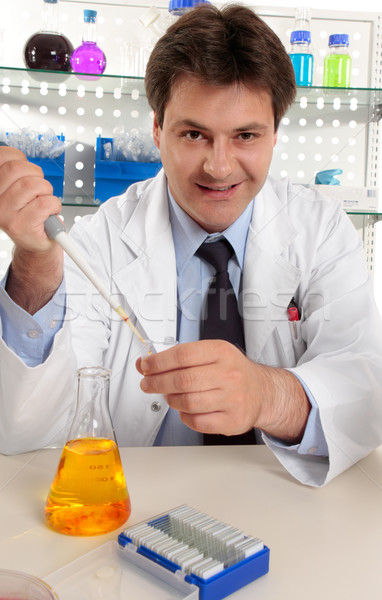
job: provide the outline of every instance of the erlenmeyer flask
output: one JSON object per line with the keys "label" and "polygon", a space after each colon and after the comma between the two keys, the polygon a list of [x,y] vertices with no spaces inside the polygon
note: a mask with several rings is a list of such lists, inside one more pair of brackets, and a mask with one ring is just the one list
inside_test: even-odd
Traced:
{"label": "erlenmeyer flask", "polygon": [[78,370],[77,406],[73,421],[45,506],[45,516],[48,526],[61,533],[69,535],[87,536],[107,533],[121,526],[129,518],[131,506],[117,444],[109,411],[109,383],[111,371],[100,367],[86,367]]}

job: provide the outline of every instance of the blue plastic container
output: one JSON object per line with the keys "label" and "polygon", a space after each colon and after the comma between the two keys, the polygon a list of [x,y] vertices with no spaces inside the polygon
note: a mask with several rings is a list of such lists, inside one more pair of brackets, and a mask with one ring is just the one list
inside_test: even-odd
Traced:
{"label": "blue plastic container", "polygon": [[45,158],[28,158],[29,161],[41,167],[44,173],[44,177],[52,184],[53,188],[53,194],[58,197],[62,199],[63,197],[64,180],[65,160],[65,152],[61,156],[55,159]]}
{"label": "blue plastic container", "polygon": [[96,144],[95,177],[95,201],[101,203],[113,196],[120,195],[132,184],[155,176],[162,167],[162,163],[152,163],[104,160],[103,145],[108,142],[112,142],[112,138],[104,138],[98,137]]}
{"label": "blue plastic container", "polygon": [[[49,181],[53,187],[53,194],[59,198],[63,199],[65,162],[65,151],[57,158],[37,158],[27,157],[28,161],[41,167],[43,171],[45,179]],[[65,142],[65,136],[61,135],[56,137],[61,141]]]}

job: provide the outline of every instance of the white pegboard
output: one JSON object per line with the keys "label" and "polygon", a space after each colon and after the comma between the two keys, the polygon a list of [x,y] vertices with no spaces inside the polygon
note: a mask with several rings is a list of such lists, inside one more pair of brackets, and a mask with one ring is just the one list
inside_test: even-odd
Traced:
{"label": "white pegboard", "polygon": [[[62,76],[44,83],[35,81],[22,71],[0,69],[0,127],[12,131],[27,125],[39,131],[51,127],[58,133],[63,133],[72,144],[66,154],[65,185],[65,201],[80,205],[93,203],[95,143],[97,136],[111,137],[116,126],[137,127],[151,130],[152,118],[144,93],[143,81],[124,79],[123,50],[127,44],[152,43],[156,40],[139,22],[139,17],[151,1],[142,0],[139,5],[128,5],[124,2],[83,2],[75,0],[61,0],[61,28],[76,47],[81,41],[83,9],[90,4],[98,10],[98,42],[105,52],[108,62],[105,76],[97,82],[81,82],[73,74],[64,80]],[[374,104],[381,104],[379,94],[367,92],[367,88],[381,86],[381,57],[380,16],[372,13],[336,12],[313,10],[311,24],[314,58],[314,86],[322,86],[323,60],[328,51],[328,38],[331,33],[344,32],[350,35],[349,52],[352,58],[351,86],[362,89],[350,91],[300,88],[297,101],[280,125],[271,171],[276,177],[288,176],[296,183],[312,183],[316,172],[325,169],[342,168],[341,183],[348,186],[375,186],[378,172],[379,126],[373,121],[375,113]],[[13,0],[12,11],[7,11],[4,22],[5,36],[3,63],[9,67],[23,67],[22,52],[25,41],[40,25],[41,0]],[[294,8],[255,7],[257,11],[279,36],[287,49],[294,20]],[[162,3],[162,15],[167,13],[166,3]],[[366,237],[363,224],[362,234]]]}

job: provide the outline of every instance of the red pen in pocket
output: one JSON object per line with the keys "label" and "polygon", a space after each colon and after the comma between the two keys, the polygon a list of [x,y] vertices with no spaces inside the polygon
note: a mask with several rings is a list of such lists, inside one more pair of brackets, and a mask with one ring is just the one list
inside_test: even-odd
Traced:
{"label": "red pen in pocket", "polygon": [[294,337],[297,338],[297,330],[296,321],[300,321],[300,317],[297,305],[295,301],[294,297],[293,297],[289,304],[287,309],[288,313],[288,317],[289,321],[293,322],[293,327]]}

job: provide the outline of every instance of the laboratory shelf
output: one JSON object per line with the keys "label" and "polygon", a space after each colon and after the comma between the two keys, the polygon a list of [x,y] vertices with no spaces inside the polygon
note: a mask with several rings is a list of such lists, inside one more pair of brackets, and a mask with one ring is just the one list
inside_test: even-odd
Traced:
{"label": "laboratory shelf", "polygon": [[[51,90],[59,90],[64,88],[68,92],[77,92],[85,87],[87,94],[99,93],[100,87],[105,94],[115,94],[116,89],[126,90],[133,89],[138,89],[141,94],[145,95],[144,79],[140,77],[131,77],[119,74],[104,74],[93,78],[89,75],[77,73],[66,73],[43,70],[33,70],[24,68],[0,66],[0,85],[5,86],[11,86],[17,88],[39,89],[46,86]],[[305,101],[309,104],[326,103],[331,104],[339,102],[344,105],[352,105],[356,104],[373,107],[382,103],[382,88],[364,87],[335,88],[319,86],[298,86],[295,103],[299,105]]]}
{"label": "laboratory shelf", "polygon": [[84,88],[88,95],[99,93],[101,88],[104,94],[109,94],[114,95],[118,89],[124,92],[133,89],[138,89],[141,94],[145,94],[143,78],[124,76],[120,74],[105,74],[95,77],[84,74],[76,73],[57,72],[53,71],[0,66],[0,84],[3,88],[7,87],[24,89],[27,88],[40,90],[42,88],[47,88],[51,91],[58,90],[56,91],[64,90],[67,92],[81,93]]}
{"label": "laboratory shelf", "polygon": [[372,107],[382,103],[382,89],[378,88],[368,88],[352,87],[346,88],[315,86],[304,87],[299,85],[297,88],[296,103],[301,104],[302,101],[306,100],[307,104],[320,104],[329,103],[327,104],[339,103],[350,106],[355,105],[368,106]]}

